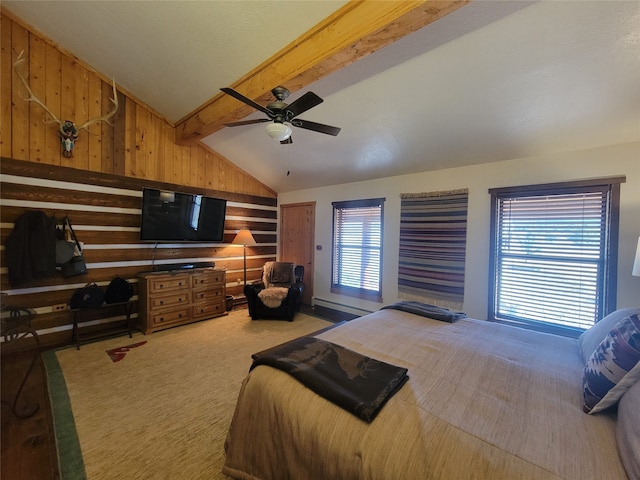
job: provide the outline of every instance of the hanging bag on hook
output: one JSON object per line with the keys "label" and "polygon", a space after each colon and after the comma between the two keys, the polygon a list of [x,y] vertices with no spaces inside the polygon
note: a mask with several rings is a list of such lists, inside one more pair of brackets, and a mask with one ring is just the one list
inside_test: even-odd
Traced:
{"label": "hanging bag on hook", "polygon": [[60,223],[56,220],[56,247],[55,252],[56,266],[59,267],[69,262],[75,254],[75,243],[67,239],[66,218]]}
{"label": "hanging bag on hook", "polygon": [[82,253],[82,248],[74,232],[69,218],[66,216],[64,220],[65,224],[65,230],[68,226],[70,236],[74,245],[74,254],[68,262],[61,265],[61,269],[63,276],[70,277],[85,274],[87,273],[87,269],[84,257]]}

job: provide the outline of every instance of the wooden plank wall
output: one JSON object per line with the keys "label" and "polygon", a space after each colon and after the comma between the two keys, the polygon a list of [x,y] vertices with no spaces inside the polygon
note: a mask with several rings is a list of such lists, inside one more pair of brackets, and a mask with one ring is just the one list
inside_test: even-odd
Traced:
{"label": "wooden plank wall", "polygon": [[69,158],[62,156],[57,123],[45,123],[50,119],[42,107],[32,102],[24,101],[28,94],[12,67],[22,51],[27,61],[18,68],[28,82],[33,93],[61,120],[71,119],[78,125],[109,112],[112,108],[111,98],[113,94],[111,81],[69,53],[61,50],[6,11],[0,10],[0,43],[0,96],[2,105],[0,109],[0,153],[3,157],[151,180],[203,188],[276,198],[274,191],[234,165],[218,153],[201,144],[182,146],[174,144],[174,126],[139,100],[119,89],[119,109],[112,121],[113,127],[104,122],[93,123],[87,130],[80,130],[73,157]]}
{"label": "wooden plank wall", "polygon": [[[116,275],[126,278],[133,284],[137,299],[137,273],[161,268],[165,265],[215,261],[216,267],[227,270],[227,295],[242,296],[244,267],[243,248],[230,244],[239,229],[247,228],[252,232],[258,245],[247,248],[247,281],[259,280],[264,262],[276,259],[277,204],[275,199],[137,179],[107,174],[85,172],[75,169],[2,158],[0,164],[0,228],[1,252],[0,285],[2,292],[9,295],[2,300],[7,304],[29,307],[38,311],[33,323],[44,345],[61,345],[70,343],[72,319],[70,311],[55,311],[54,306],[67,303],[75,290],[90,281],[105,287]],[[15,287],[9,284],[6,263],[5,239],[12,231],[15,219],[27,209],[41,210],[58,218],[68,215],[80,241],[84,243],[84,254],[88,268],[87,275],[65,278],[60,274]],[[151,243],[139,241],[140,205],[143,187],[182,191],[227,199],[227,211],[223,243]],[[112,322],[123,322],[122,312],[105,309],[89,316],[89,326],[99,329]],[[136,318],[138,309],[136,301],[134,312]]]}
{"label": "wooden plank wall", "polygon": [[[242,290],[243,264],[242,248],[229,245],[237,229],[249,228],[259,245],[247,248],[248,280],[260,278],[263,262],[277,259],[277,194],[217,153],[202,145],[180,146],[174,143],[174,126],[160,115],[118,87],[119,107],[111,126],[102,121],[79,133],[73,157],[62,156],[57,124],[47,123],[48,118],[41,106],[25,101],[28,93],[11,67],[22,51],[26,59],[22,72],[34,93],[61,120],[71,119],[78,125],[108,112],[112,106],[110,98],[113,94],[111,80],[62,49],[4,10],[0,10],[0,183],[0,284],[6,303],[34,308],[38,314],[34,323],[44,345],[62,345],[70,342],[72,321],[69,311],[53,312],[53,306],[68,302],[73,291],[91,280],[105,286],[116,275],[132,280],[137,295],[136,273],[164,263],[191,263],[199,261],[215,261],[217,266],[227,268],[227,294],[240,295]],[[37,209],[60,217],[69,215],[81,241],[85,243],[85,255],[89,268],[88,275],[66,279],[59,275],[14,289],[8,282],[4,245],[16,218],[26,209]],[[141,191],[144,186],[224,198],[228,200],[224,242],[219,244],[149,244],[138,241]],[[107,310],[99,317],[92,318],[95,328],[122,320],[122,314]]]}

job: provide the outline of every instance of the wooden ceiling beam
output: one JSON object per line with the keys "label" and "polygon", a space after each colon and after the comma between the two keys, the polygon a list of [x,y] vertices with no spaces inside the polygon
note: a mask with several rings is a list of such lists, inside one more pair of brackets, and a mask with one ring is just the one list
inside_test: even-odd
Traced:
{"label": "wooden ceiling beam", "polygon": [[[230,87],[262,105],[272,101],[271,88],[281,84],[293,93],[329,74],[347,66],[356,61],[468,4],[471,0],[384,1],[374,0],[353,0],[237,81]],[[176,143],[185,144],[195,142],[223,128],[224,124],[242,119],[255,110],[228,95],[220,93],[176,123],[175,132]]]}

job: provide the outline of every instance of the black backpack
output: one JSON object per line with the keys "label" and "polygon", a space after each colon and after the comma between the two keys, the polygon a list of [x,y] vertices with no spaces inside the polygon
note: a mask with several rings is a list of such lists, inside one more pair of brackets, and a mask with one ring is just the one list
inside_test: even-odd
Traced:
{"label": "black backpack", "polygon": [[133,295],[133,288],[129,281],[120,277],[115,277],[109,284],[106,289],[105,296],[105,302],[109,304],[129,301]]}

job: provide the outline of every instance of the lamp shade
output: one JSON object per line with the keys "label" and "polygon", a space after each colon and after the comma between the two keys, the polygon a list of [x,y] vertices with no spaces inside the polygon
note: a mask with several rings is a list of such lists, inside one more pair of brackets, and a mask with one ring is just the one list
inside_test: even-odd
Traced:
{"label": "lamp shade", "polygon": [[639,236],[635,256],[635,258],[632,270],[632,275],[635,276],[639,276],[640,278],[640,238]]}
{"label": "lamp shade", "polygon": [[254,238],[249,230],[243,229],[238,232],[232,243],[233,244],[248,246],[252,246],[257,244]]}
{"label": "lamp shade", "polygon": [[291,135],[292,131],[290,127],[282,123],[273,122],[266,125],[266,129],[269,136],[279,141],[283,141],[288,139]]}

